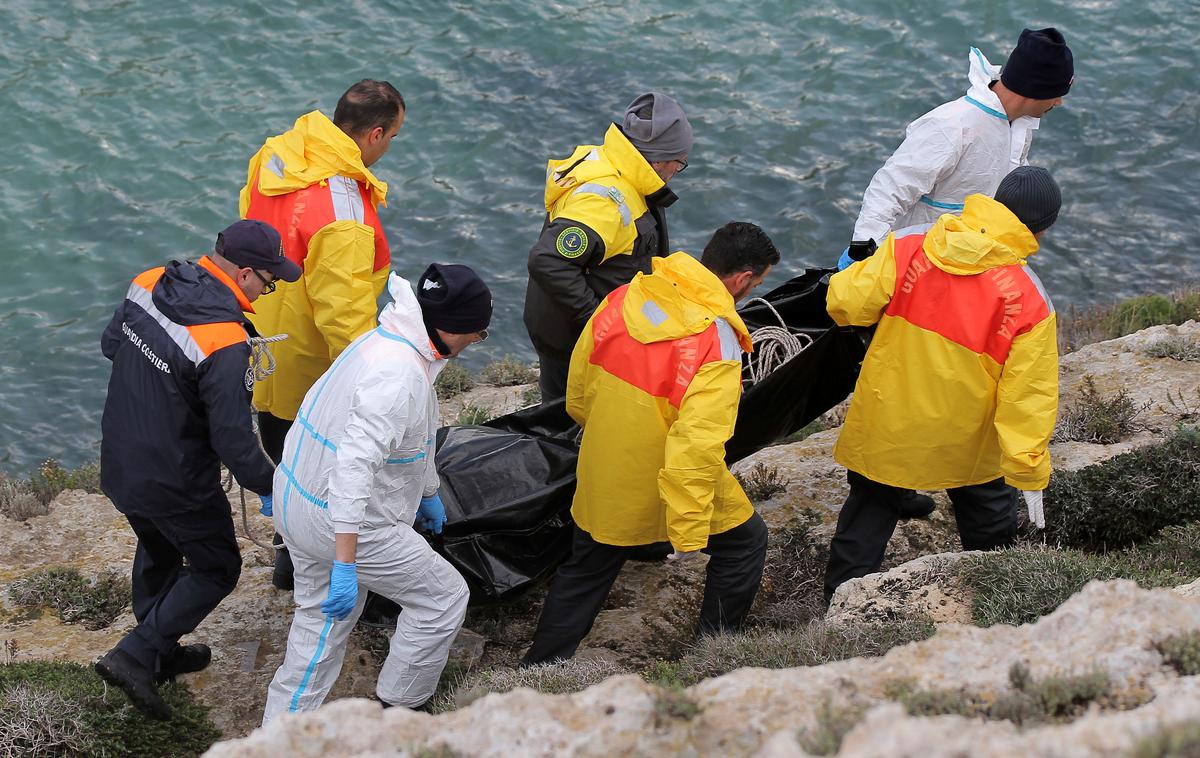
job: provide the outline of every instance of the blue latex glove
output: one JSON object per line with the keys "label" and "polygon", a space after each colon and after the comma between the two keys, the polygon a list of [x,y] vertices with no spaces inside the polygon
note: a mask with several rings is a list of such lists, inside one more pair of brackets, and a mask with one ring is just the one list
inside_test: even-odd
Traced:
{"label": "blue latex glove", "polygon": [[357,604],[358,590],[356,563],[344,563],[335,560],[330,573],[330,587],[328,596],[321,604],[321,611],[339,621],[345,619],[352,611]]}
{"label": "blue latex glove", "polygon": [[439,494],[435,494],[421,499],[415,524],[418,530],[431,532],[436,535],[441,535],[443,526],[447,520],[445,509]]}
{"label": "blue latex glove", "polygon": [[837,268],[839,272],[845,269],[850,265],[855,262],[849,255],[849,246],[842,253],[837,263]]}
{"label": "blue latex glove", "polygon": [[273,513],[272,506],[273,500],[271,495],[260,495],[261,504],[260,511],[261,514],[266,517],[272,517]]}

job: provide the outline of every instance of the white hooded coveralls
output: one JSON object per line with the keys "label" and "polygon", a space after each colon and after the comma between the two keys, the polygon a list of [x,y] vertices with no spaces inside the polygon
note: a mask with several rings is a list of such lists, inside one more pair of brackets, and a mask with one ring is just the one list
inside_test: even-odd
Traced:
{"label": "white hooded coveralls", "polygon": [[1000,99],[988,86],[999,77],[1000,67],[991,65],[976,47],[969,52],[969,88],[965,96],[936,108],[909,124],[904,141],[873,177],[864,194],[862,207],[851,239],[858,241],[873,239],[880,245],[890,231],[919,224],[930,224],[945,213],[961,214],[966,195],[980,193],[992,197],[1004,177],[1014,168],[1028,163],[1028,151],[1040,120],[1026,115],[1010,123]]}
{"label": "white hooded coveralls", "polygon": [[[290,630],[285,659],[270,683],[263,724],[282,712],[317,709],[338,677],[348,637],[362,611],[368,589],[396,602],[403,608],[377,683],[377,695],[389,704],[416,707],[432,696],[467,608],[468,590],[463,578],[412,529],[420,499],[439,490],[434,458],[435,433],[439,425],[438,402],[432,383],[443,364],[430,344],[415,295],[407,281],[393,274],[387,284],[394,301],[382,310],[377,328],[354,340],[307,393],[285,443],[283,457],[274,477],[274,522],[294,561],[296,613]],[[328,595],[335,533],[357,532],[358,603],[346,620],[335,621],[321,612],[320,605]]]}

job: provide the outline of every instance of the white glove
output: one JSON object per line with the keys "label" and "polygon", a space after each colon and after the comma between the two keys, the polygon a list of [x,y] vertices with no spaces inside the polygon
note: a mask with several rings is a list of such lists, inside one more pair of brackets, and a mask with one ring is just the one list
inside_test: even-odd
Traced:
{"label": "white glove", "polygon": [[668,560],[675,561],[680,565],[694,564],[703,555],[700,550],[684,551],[682,552],[677,550],[667,556]]}
{"label": "white glove", "polygon": [[1045,520],[1043,506],[1043,491],[1021,491],[1026,503],[1030,522],[1034,524],[1037,529],[1045,529]]}

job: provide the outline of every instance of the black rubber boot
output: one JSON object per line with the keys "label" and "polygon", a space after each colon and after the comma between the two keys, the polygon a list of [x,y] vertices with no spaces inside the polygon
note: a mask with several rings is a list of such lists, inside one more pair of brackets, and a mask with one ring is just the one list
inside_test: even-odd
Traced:
{"label": "black rubber boot", "polygon": [[277,589],[289,591],[294,590],[294,568],[288,550],[284,547],[281,535],[275,533],[271,544],[277,547],[272,578],[272,584]]}
{"label": "black rubber boot", "polygon": [[173,714],[170,706],[159,694],[155,685],[153,673],[143,666],[129,654],[121,650],[113,649],[95,663],[95,670],[106,682],[122,690],[137,709],[153,718],[165,721],[171,719]]}
{"label": "black rubber boot", "polygon": [[207,645],[199,644],[190,644],[175,647],[171,652],[161,658],[159,665],[159,670],[155,676],[155,682],[159,684],[169,681],[173,681],[175,677],[181,674],[197,672],[207,668],[211,661],[211,650]]}
{"label": "black rubber boot", "polygon": [[911,490],[906,490],[903,495],[898,497],[896,503],[900,519],[919,519],[928,518],[937,507],[932,497],[923,495]]}

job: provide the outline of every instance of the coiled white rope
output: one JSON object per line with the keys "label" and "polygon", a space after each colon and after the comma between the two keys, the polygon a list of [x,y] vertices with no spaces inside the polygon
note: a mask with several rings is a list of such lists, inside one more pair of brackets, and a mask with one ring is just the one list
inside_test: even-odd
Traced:
{"label": "coiled white rope", "polygon": [[747,358],[747,368],[750,384],[756,384],[813,343],[813,338],[807,334],[791,331],[773,306],[763,298],[753,298],[748,303],[761,303],[773,314],[780,325],[761,327],[750,334],[755,350]]}
{"label": "coiled white rope", "polygon": [[275,372],[276,368],[276,361],[267,345],[287,339],[289,335],[285,333],[267,337],[250,337],[249,342],[251,349],[250,365],[247,376],[254,381],[262,381]]}

